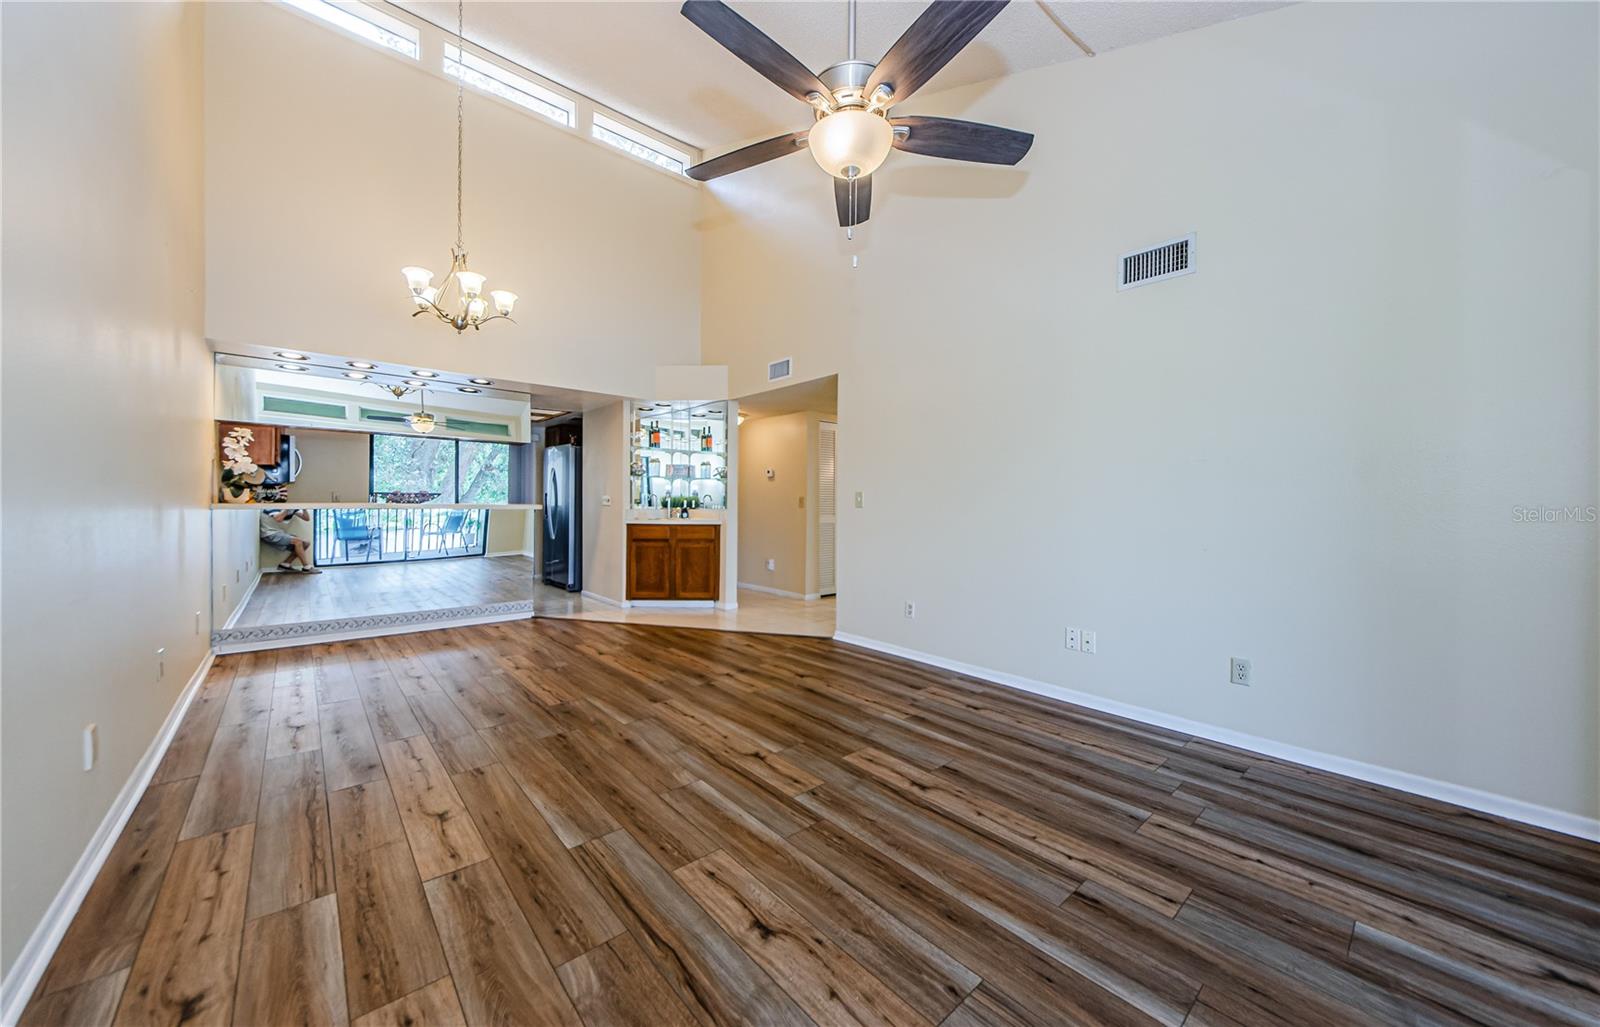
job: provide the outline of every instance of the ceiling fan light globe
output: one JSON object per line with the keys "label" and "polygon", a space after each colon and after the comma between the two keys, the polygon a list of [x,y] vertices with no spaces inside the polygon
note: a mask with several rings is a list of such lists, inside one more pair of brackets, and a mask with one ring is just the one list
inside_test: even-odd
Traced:
{"label": "ceiling fan light globe", "polygon": [[413,430],[422,434],[432,433],[436,425],[434,415],[426,413],[416,413],[409,415],[408,420]]}
{"label": "ceiling fan light globe", "polygon": [[808,146],[813,157],[821,168],[833,177],[848,179],[872,174],[881,166],[893,145],[893,128],[883,116],[862,110],[847,109],[823,116],[813,125],[808,136]]}

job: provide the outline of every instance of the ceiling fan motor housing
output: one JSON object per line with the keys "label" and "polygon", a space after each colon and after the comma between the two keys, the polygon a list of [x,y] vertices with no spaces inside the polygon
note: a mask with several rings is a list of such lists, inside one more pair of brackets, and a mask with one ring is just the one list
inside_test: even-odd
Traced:
{"label": "ceiling fan motor housing", "polygon": [[875,67],[873,63],[857,60],[847,60],[831,66],[818,73],[818,77],[833,94],[832,100],[835,107],[866,107],[865,87]]}

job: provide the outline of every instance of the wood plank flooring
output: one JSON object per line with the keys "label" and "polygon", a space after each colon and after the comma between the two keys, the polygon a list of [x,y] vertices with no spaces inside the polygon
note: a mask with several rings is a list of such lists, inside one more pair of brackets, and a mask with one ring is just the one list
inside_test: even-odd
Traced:
{"label": "wood plank flooring", "polygon": [[883,1025],[898,1027],[1041,1027],[1045,1025],[1600,1024],[1600,846],[822,640],[543,619],[220,658],[42,980],[22,1022],[42,1024],[472,1024],[671,1027]]}
{"label": "wood plank flooring", "polygon": [[239,628],[429,610],[533,599],[536,567],[526,556],[500,557],[469,557],[387,563],[360,563],[322,568],[322,574],[281,573],[269,567],[233,625]]}

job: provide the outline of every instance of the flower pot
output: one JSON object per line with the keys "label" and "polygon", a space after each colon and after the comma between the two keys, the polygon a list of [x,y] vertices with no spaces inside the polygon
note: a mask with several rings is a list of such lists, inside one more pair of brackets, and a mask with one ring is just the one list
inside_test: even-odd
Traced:
{"label": "flower pot", "polygon": [[223,488],[222,493],[224,502],[236,504],[250,504],[253,500],[253,495],[250,489],[243,490],[236,494],[231,489]]}

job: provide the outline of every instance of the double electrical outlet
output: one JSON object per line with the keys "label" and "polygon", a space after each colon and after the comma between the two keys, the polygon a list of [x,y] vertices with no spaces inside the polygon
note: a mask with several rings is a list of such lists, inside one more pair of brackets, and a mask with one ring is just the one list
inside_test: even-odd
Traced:
{"label": "double electrical outlet", "polygon": [[1092,630],[1068,626],[1065,633],[1065,646],[1067,650],[1081,652],[1085,654],[1095,654],[1097,650],[1096,633]]}

